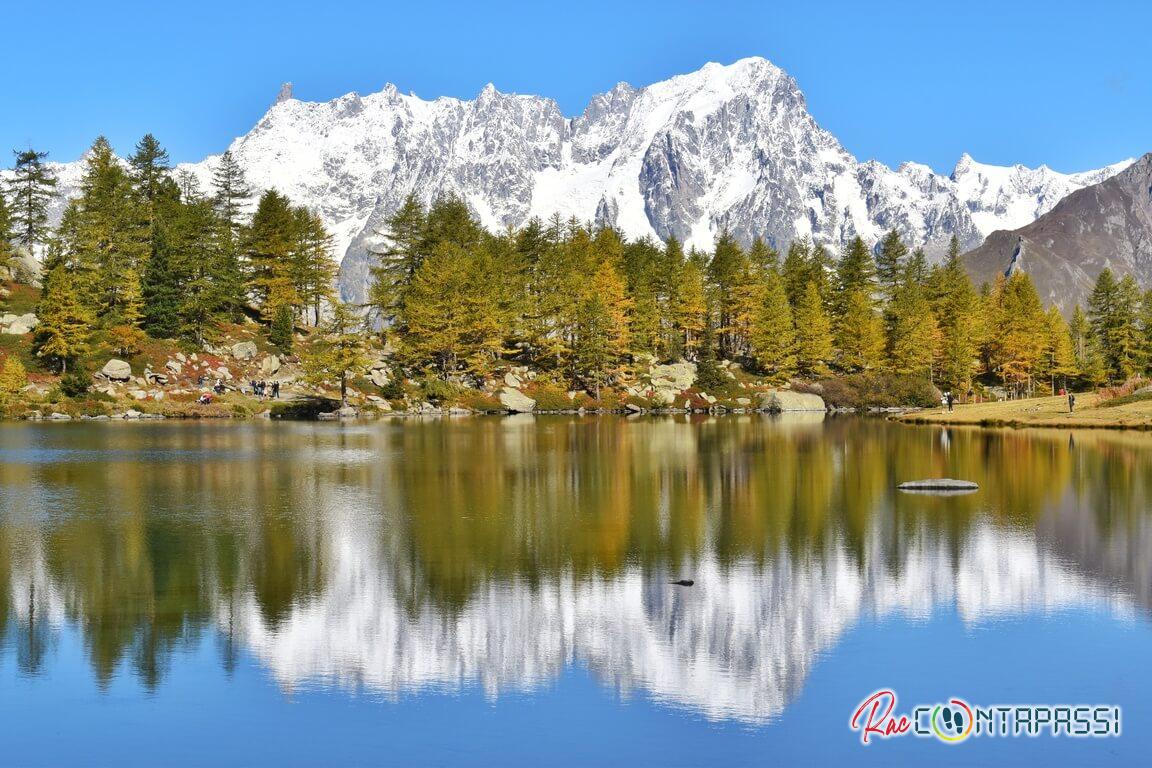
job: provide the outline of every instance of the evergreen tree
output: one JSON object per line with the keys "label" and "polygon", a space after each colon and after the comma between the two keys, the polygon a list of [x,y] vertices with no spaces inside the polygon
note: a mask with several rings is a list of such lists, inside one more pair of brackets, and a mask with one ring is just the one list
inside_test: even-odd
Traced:
{"label": "evergreen tree", "polygon": [[319,327],[308,345],[302,358],[306,379],[315,386],[321,386],[332,381],[338,382],[342,405],[347,405],[348,380],[349,374],[361,371],[366,367],[368,361],[363,324],[345,303],[333,300],[329,318]]}
{"label": "evergreen tree", "polygon": [[1088,317],[1093,336],[1097,342],[1110,378],[1122,380],[1132,375],[1137,369],[1140,352],[1140,338],[1137,323],[1140,294],[1135,282],[1129,275],[1118,282],[1110,269],[1105,268],[1098,277],[1088,301]]}
{"label": "evergreen tree", "polygon": [[871,254],[862,239],[858,235],[851,242],[839,261],[836,272],[837,313],[843,315],[850,301],[859,301],[851,295],[855,292],[860,291],[871,300],[871,294],[875,287],[876,268]]}
{"label": "evergreen tree", "polygon": [[120,355],[130,355],[138,353],[146,335],[141,327],[143,320],[143,304],[140,281],[134,269],[124,272],[124,284],[122,288],[122,301],[118,317],[119,322],[109,329],[109,336],[113,347]]}
{"label": "evergreen tree", "polygon": [[372,283],[369,289],[369,303],[384,321],[392,321],[403,312],[403,298],[405,291],[414,279],[427,254],[428,240],[426,236],[427,218],[424,208],[414,194],[409,194],[400,208],[388,219],[386,232],[377,232],[383,239],[383,246],[378,250],[369,251],[378,261],[371,269]]}
{"label": "evergreen tree", "polygon": [[48,274],[36,311],[39,322],[35,330],[35,345],[36,355],[56,362],[62,374],[67,372],[68,364],[87,352],[93,317],[82,302],[73,276],[63,264],[58,264]]}
{"label": "evergreen tree", "polygon": [[30,149],[24,150],[13,150],[16,158],[10,185],[12,216],[12,224],[15,231],[15,242],[25,247],[31,252],[35,252],[36,247],[45,241],[48,231],[48,206],[54,197],[57,184],[56,174],[44,163],[49,154]]}
{"label": "evergreen tree", "polygon": [[778,270],[780,266],[779,261],[779,255],[776,250],[770,247],[758,236],[753,241],[747,255],[747,260],[753,269],[762,273],[770,269]]}
{"label": "evergreen tree", "polygon": [[220,293],[226,303],[226,311],[235,317],[244,301],[245,288],[242,267],[242,238],[245,222],[243,212],[252,194],[241,168],[230,151],[225,151],[213,172],[213,203],[217,216],[218,224],[215,247],[220,262],[215,271]]}
{"label": "evergreen tree", "polygon": [[905,261],[909,251],[894,228],[885,237],[882,241],[876,259],[876,277],[886,298],[891,301],[905,276]]}
{"label": "evergreen tree", "polygon": [[269,342],[275,346],[283,353],[290,354],[292,349],[294,328],[293,313],[290,303],[277,303],[274,308],[269,329]]}
{"label": "evergreen tree", "polygon": [[296,240],[293,248],[291,269],[296,291],[304,307],[312,312],[314,326],[320,325],[322,306],[326,303],[331,303],[335,298],[333,287],[338,267],[332,257],[333,239],[325,227],[320,216],[303,208],[294,209]]}
{"label": "evergreen tree", "polygon": [[4,190],[0,187],[0,263],[8,270],[9,278],[14,279],[16,270],[13,264],[16,253],[12,243],[15,235],[13,228],[11,213]]}
{"label": "evergreen tree", "polygon": [[807,238],[803,238],[794,241],[790,244],[785,257],[781,271],[783,281],[790,305],[795,308],[799,303],[806,289],[807,284],[813,279],[811,272],[811,245]]}
{"label": "evergreen tree", "polygon": [[798,370],[805,375],[822,375],[827,373],[827,363],[832,355],[832,341],[830,325],[816,281],[809,281],[794,310],[794,323],[796,331],[796,351]]}

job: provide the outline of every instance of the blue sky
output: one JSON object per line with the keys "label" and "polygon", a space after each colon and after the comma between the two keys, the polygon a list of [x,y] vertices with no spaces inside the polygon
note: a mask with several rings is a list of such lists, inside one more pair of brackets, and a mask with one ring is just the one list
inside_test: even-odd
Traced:
{"label": "blue sky", "polygon": [[1092,2],[773,2],[643,2],[588,0],[561,3],[467,2],[261,2],[198,0],[192,3],[64,2],[24,3],[6,10],[0,73],[0,146],[45,148],[55,159],[72,160],[101,132],[124,152],[145,132],[155,132],[176,160],[193,160],[220,149],[259,120],[283,81],[294,81],[297,98],[322,101],[350,91],[374,92],[388,82],[426,98],[442,95],[472,97],[490,80],[501,90],[552,96],[569,116],[580,113],[590,97],[623,79],[640,86],[705,64],[759,54],[783,67],[797,79],[816,118],[861,159],[916,160],[947,172],[965,150],[982,162],[1041,164],[1065,171],[1092,168],[1152,150],[1152,43],[1152,3],[1099,0]]}

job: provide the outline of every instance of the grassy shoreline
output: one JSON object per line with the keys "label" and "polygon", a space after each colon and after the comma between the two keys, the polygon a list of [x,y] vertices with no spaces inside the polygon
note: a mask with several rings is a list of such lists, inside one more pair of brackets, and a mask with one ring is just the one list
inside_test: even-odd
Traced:
{"label": "grassy shoreline", "polygon": [[996,427],[1022,427],[1138,430],[1152,430],[1152,401],[1147,400],[1116,405],[1102,405],[1100,396],[1094,393],[1076,394],[1076,405],[1074,413],[1068,413],[1067,398],[1059,396],[1034,398],[1008,401],[956,405],[954,411],[950,412],[943,408],[927,409],[892,417],[904,423]]}

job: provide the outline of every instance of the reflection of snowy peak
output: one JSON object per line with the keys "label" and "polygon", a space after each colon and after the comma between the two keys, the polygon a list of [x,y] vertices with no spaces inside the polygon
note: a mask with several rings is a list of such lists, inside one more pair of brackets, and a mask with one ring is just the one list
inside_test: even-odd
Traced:
{"label": "reflection of snowy peak", "polygon": [[[779,246],[805,234],[836,248],[858,234],[872,243],[893,226],[935,256],[955,233],[966,248],[975,246],[993,229],[1016,227],[1049,210],[1067,192],[1114,174],[1122,165],[1084,174],[1064,175],[1048,170],[978,165],[965,155],[950,178],[911,162],[893,170],[877,162],[860,163],[809,115],[803,94],[789,75],[762,58],[747,58],[727,66],[708,64],[698,71],[640,88],[623,84],[593,98],[580,117],[566,118],[552,99],[501,93],[489,84],[472,102],[448,97],[426,101],[390,86],[372,95],[349,94],[322,104],[282,96],[250,132],[230,145],[256,189],[274,187],[321,213],[336,236],[343,294],[350,299],[362,299],[374,233],[411,192],[426,202],[445,192],[459,193],[488,228],[498,230],[555,214],[617,226],[630,236],[678,237],[690,245],[709,247],[718,231],[726,227],[746,243],[759,234]],[[189,166],[207,184],[214,158]]]}
{"label": "reflection of snowy peak", "polygon": [[861,567],[843,547],[797,559],[785,552],[764,566],[745,562],[723,565],[708,557],[692,570],[698,582],[690,590],[670,587],[667,573],[647,573],[633,566],[617,576],[575,580],[569,575],[533,585],[518,581],[488,583],[459,611],[447,613],[427,603],[414,615],[398,596],[408,592],[379,577],[391,569],[378,554],[365,550],[362,526],[333,533],[331,559],[337,569],[317,599],[300,605],[276,628],[268,625],[253,597],[219,615],[220,625],[232,627],[242,644],[256,652],[286,688],[322,678],[393,695],[424,688],[453,690],[479,683],[490,694],[537,688],[555,679],[566,665],[578,660],[623,694],[638,690],[666,704],[688,708],[710,718],[758,721],[775,717],[800,690],[820,654],[834,647],[844,633],[863,620],[892,614],[924,619],[937,609],[954,605],[965,621],[976,623],[999,616],[1090,606],[1133,611],[1131,601],[1086,578],[1045,551],[1034,538],[984,525],[974,528],[963,542],[958,563],[947,540],[920,534],[909,542],[896,569],[875,539]]}

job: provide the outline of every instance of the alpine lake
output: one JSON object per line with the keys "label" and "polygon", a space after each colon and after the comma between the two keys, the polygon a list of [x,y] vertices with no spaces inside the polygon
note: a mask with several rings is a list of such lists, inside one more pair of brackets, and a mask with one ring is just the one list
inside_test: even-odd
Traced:
{"label": "alpine lake", "polygon": [[[347,423],[247,422],[3,424],[0,438],[0,764],[17,766],[332,765],[637,766],[1148,764],[1152,707],[1152,434],[1140,432],[969,429],[902,425],[876,418],[754,415],[707,417],[534,416],[403,419]],[[1109,738],[971,738],[957,744],[913,735],[863,740],[849,722],[861,702],[878,689],[898,693],[897,714],[932,702],[1096,704],[1122,708],[1124,729]],[[962,495],[904,494],[899,482],[940,476],[976,481],[980,490]]]}

